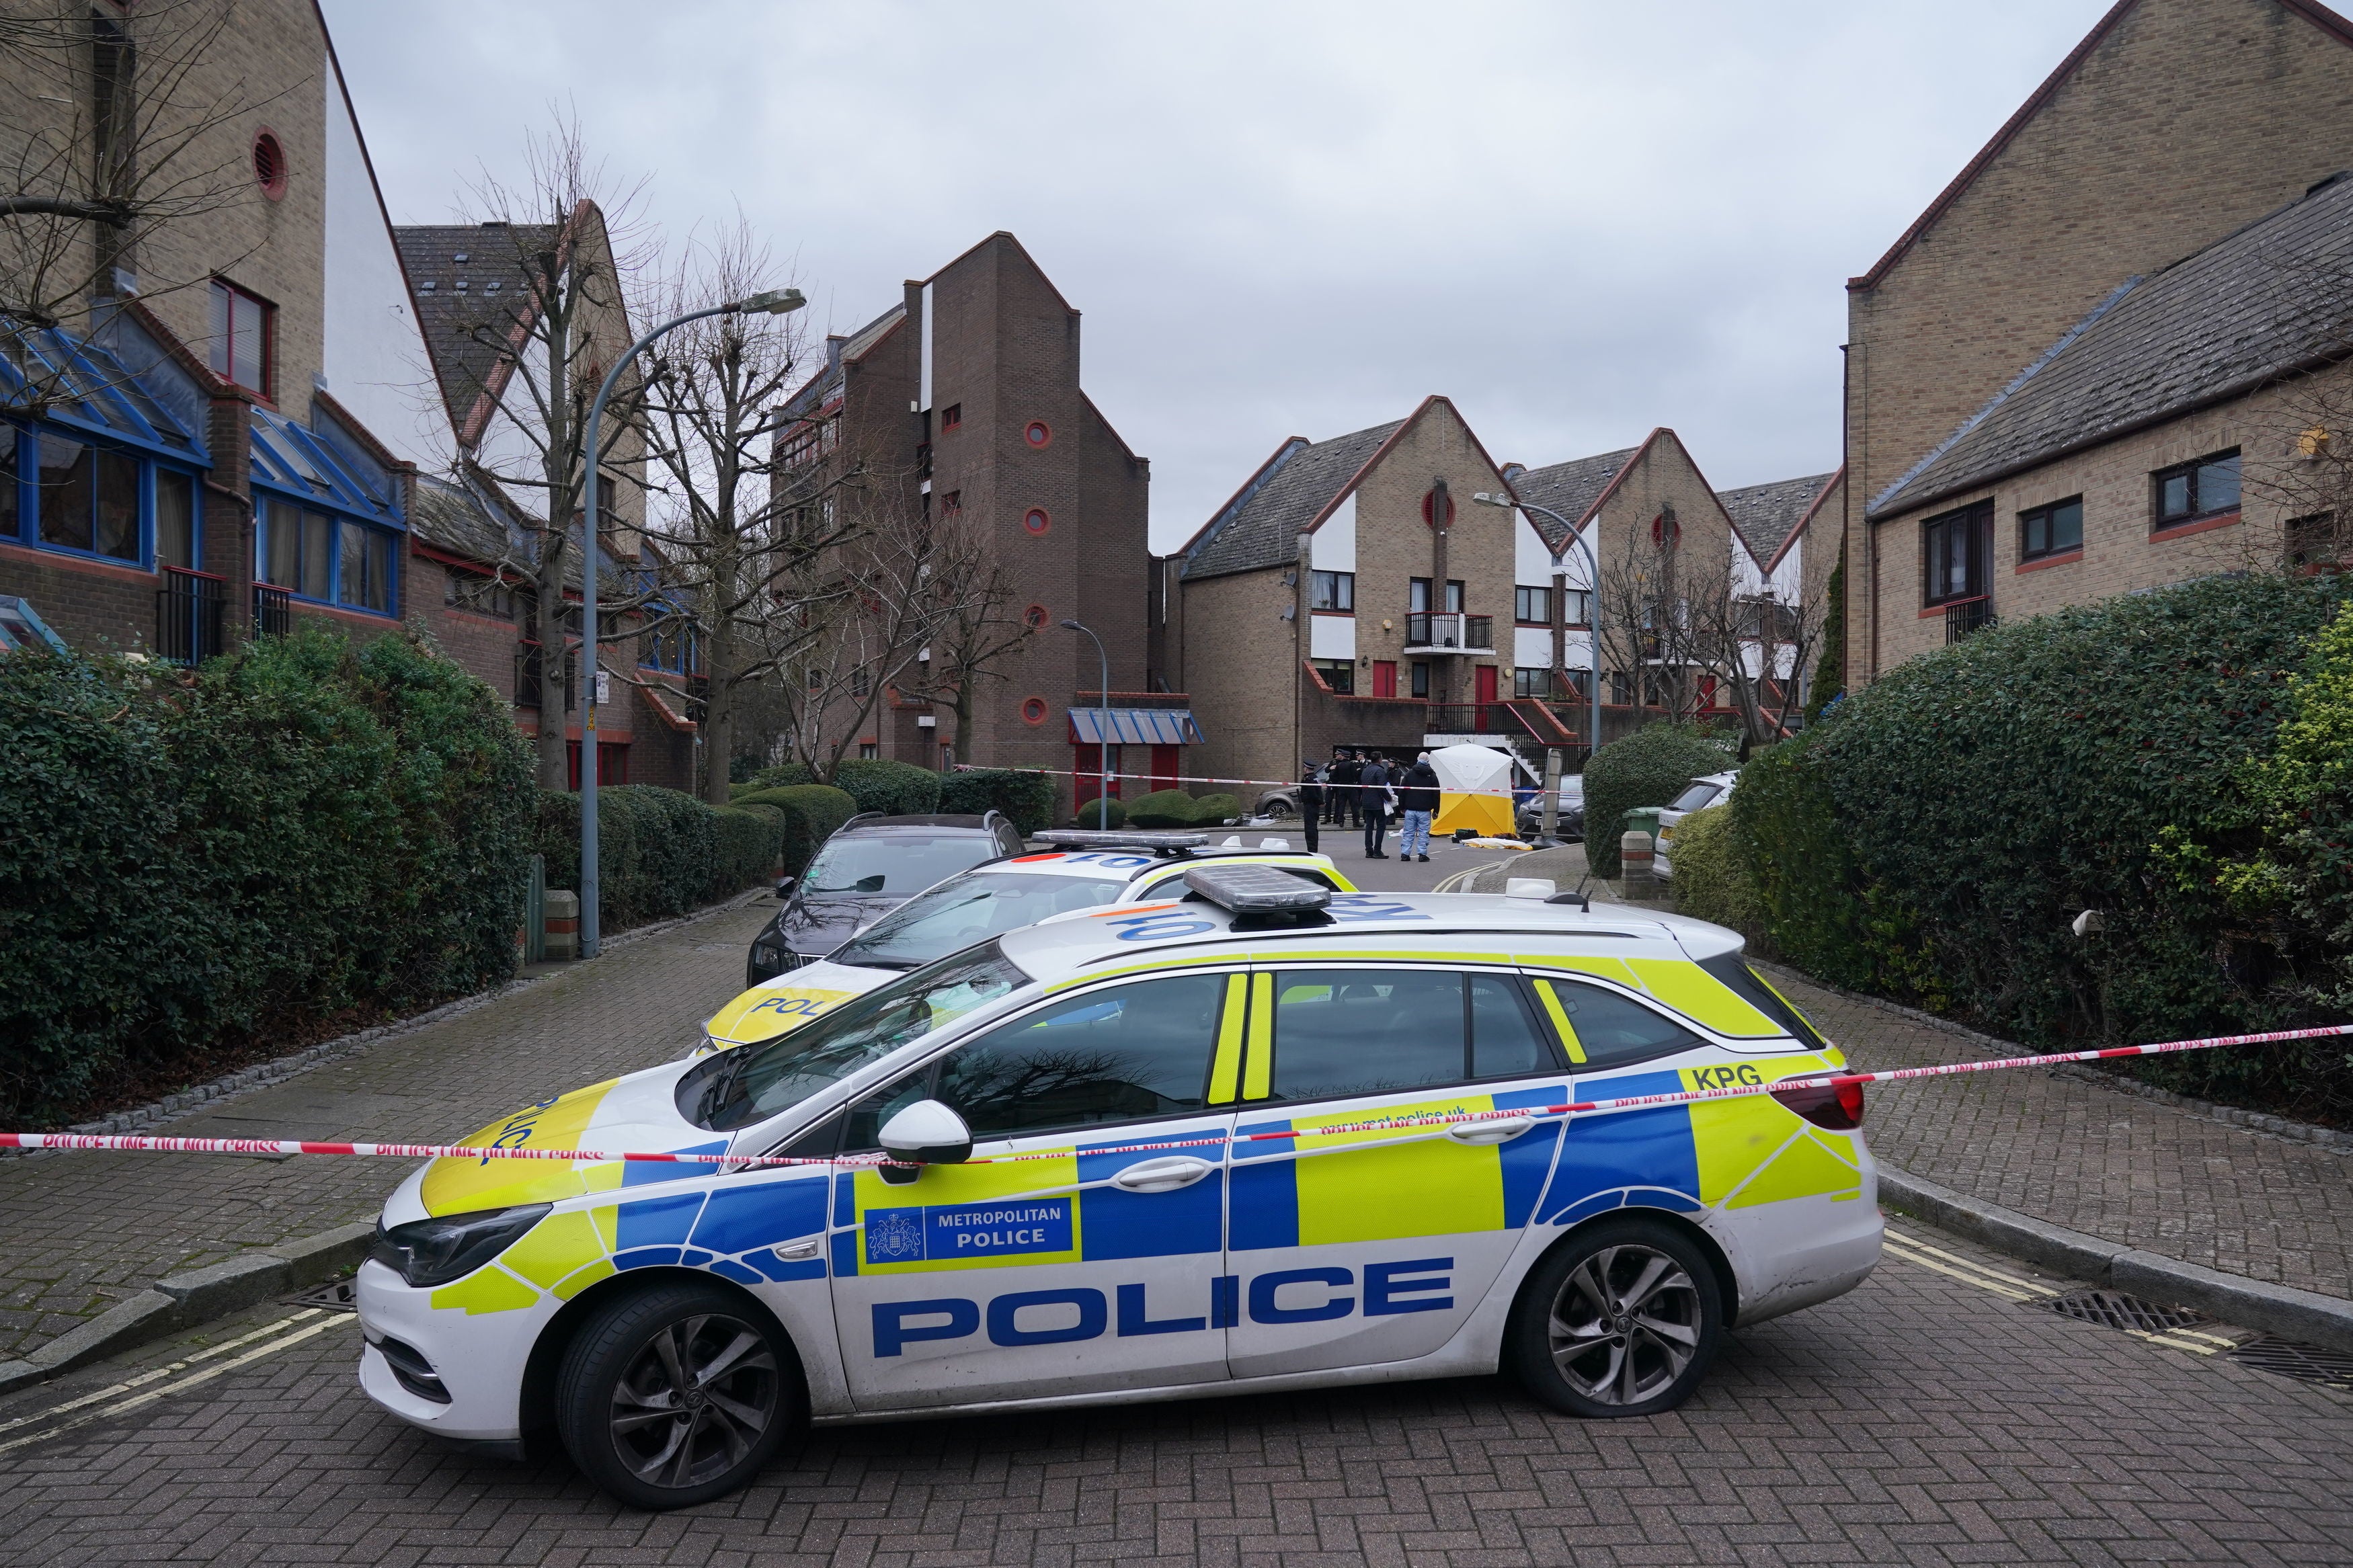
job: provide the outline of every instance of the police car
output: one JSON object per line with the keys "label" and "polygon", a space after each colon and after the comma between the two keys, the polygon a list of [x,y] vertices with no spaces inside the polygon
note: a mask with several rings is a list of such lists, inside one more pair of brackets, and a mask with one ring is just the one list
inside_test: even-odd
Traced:
{"label": "police car", "polygon": [[1841,1056],[1741,960],[1736,935],[1677,916],[1512,897],[1332,893],[1258,867],[1189,866],[1187,897],[1027,926],[915,970],[774,1040],[674,1063],[542,1102],[480,1133],[481,1143],[552,1150],[700,1152],[810,1161],[786,1166],[443,1159],[413,1173],[391,1198],[356,1285],[365,1393],[417,1426],[506,1452],[549,1427],[598,1486],[638,1507],[691,1505],[744,1485],[802,1423],[835,1424],[1506,1372],[1552,1408],[1584,1416],[1646,1415],[1684,1400],[1730,1331],[1838,1296],[1871,1272],[1882,1236],[1858,1088],[1806,1084],[1736,1098],[1563,1115],[1568,1103],[1821,1076]]}
{"label": "police car", "polygon": [[1180,831],[1059,830],[1038,835],[1042,852],[995,860],[942,879],[861,930],[827,956],[750,986],[705,1023],[704,1049],[769,1038],[915,968],[977,942],[1047,919],[1111,904],[1135,904],[1187,895],[1182,878],[1190,866],[1207,862],[1268,865],[1329,890],[1354,891],[1354,885],[1326,855],[1293,850],[1280,837],[1244,847],[1239,834],[1214,847],[1207,834]]}

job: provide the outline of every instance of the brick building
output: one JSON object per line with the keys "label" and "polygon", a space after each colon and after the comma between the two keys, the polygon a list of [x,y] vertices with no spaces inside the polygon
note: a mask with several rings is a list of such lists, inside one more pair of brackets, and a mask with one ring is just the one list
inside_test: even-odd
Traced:
{"label": "brick building", "polygon": [[[386,217],[324,25],[310,0],[255,0],[232,9],[216,37],[200,34],[189,8],[69,7],[56,13],[79,33],[57,48],[11,51],[0,73],[12,109],[6,136],[62,145],[98,187],[107,166],[165,161],[160,180],[214,183],[224,194],[125,231],[94,221],[63,237],[88,282],[53,327],[10,317],[0,382],[0,596],[19,633],[38,622],[69,646],[119,648],[187,662],[251,633],[317,619],[362,636],[395,626],[408,605],[403,577],[415,468],[447,449],[447,433],[409,397],[426,362]],[[193,122],[175,105],[208,106]]]}
{"label": "brick building", "polygon": [[1080,316],[1012,234],[998,231],[923,279],[906,282],[902,300],[854,332],[828,340],[827,364],[785,407],[782,443],[861,467],[873,485],[897,488],[904,513],[976,526],[981,545],[1004,569],[1017,596],[998,612],[1029,628],[969,680],[970,731],[960,733],[945,647],[929,649],[855,719],[854,754],[889,757],[929,767],[967,764],[1056,770],[1075,774],[1076,800],[1093,797],[1103,679],[1095,643],[1059,624],[1074,618],[1100,637],[1110,664],[1113,771],[1176,774],[1183,750],[1198,739],[1181,690],[1146,688],[1149,462],[1134,453],[1082,388]]}
{"label": "brick building", "polygon": [[[2249,463],[2280,458],[2284,437],[2257,420],[2227,353],[2191,344],[2173,362],[2159,342],[2127,351],[2125,331],[2191,331],[2196,323],[2167,305],[2196,291],[2177,271],[2208,272],[2231,259],[2192,260],[2353,163],[2353,25],[2315,0],[2120,0],[1868,272],[1851,280],[1845,400],[1846,670],[1849,688],[1994,616],[2024,614],[2215,570],[2228,557],[2263,553],[2254,538],[2284,519],[2232,531],[2210,507],[2183,532],[2166,496],[2174,478],[2212,489],[2221,476],[2197,477],[2236,447]],[[2066,401],[2052,374],[2128,359],[2161,375],[2171,394]],[[1948,552],[1941,584],[1922,564],[1933,548]],[[2289,225],[2315,220],[2339,198],[2325,198]],[[2050,547],[2080,528],[2081,551]],[[2266,333],[2251,356],[2264,359],[2278,339]],[[2070,468],[2032,472],[2065,454]]]}
{"label": "brick building", "polygon": [[1405,753],[1464,739],[1497,745],[1569,745],[1573,734],[1546,700],[1555,668],[1585,657],[1564,644],[1558,572],[1545,541],[1522,513],[1472,503],[1474,493],[1505,489],[1504,476],[1450,399],[1430,396],[1408,417],[1320,442],[1288,438],[1182,548],[1157,563],[1153,624],[1155,678],[1191,693],[1206,739],[1201,758],[1209,774],[1266,781],[1294,778],[1303,760],[1343,744]]}

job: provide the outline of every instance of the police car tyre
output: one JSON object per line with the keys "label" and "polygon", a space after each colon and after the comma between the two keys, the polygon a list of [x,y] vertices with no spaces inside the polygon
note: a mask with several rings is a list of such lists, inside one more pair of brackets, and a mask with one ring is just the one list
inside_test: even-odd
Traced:
{"label": "police car tyre", "polygon": [[1533,1270],[1515,1309],[1506,1349],[1506,1363],[1531,1394],[1556,1409],[1583,1417],[1641,1416],[1671,1409],[1683,1403],[1704,1374],[1723,1340],[1723,1294],[1715,1269],[1699,1247],[1667,1225],[1630,1218],[1595,1225],[1554,1251]]}
{"label": "police car tyre", "polygon": [[557,1378],[556,1415],[561,1438],[575,1464],[600,1488],[628,1504],[655,1510],[694,1505],[726,1494],[749,1482],[806,1415],[797,1364],[778,1332],[740,1297],[714,1286],[681,1282],[652,1285],[619,1297],[596,1310],[569,1344]]}

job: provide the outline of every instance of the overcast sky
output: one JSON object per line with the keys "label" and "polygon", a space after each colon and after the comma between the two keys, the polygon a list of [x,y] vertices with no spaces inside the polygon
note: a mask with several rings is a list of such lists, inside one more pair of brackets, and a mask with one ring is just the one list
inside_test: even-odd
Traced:
{"label": "overcast sky", "polygon": [[1538,466],[1632,444],[1655,425],[1673,426],[1719,489],[1834,468],[1845,278],[1865,269],[2106,7],[2107,0],[1567,0],[1543,4],[1062,4],[722,3],[703,0],[323,0],[372,155],[396,222],[450,222],[482,168],[513,178],[526,137],[571,111],[619,185],[643,181],[644,216],[671,238],[745,214],[810,296],[814,323],[846,331],[991,230],[1011,229],[1084,316],[1083,383],[1152,468],[1155,547],[1188,536],[1283,437],[1327,437],[1399,416],[1429,392],[1451,396],[1498,459]]}

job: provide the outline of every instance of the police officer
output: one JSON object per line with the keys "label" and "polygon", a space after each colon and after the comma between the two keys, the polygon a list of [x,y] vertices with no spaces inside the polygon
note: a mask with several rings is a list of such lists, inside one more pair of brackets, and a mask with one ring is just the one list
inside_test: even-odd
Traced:
{"label": "police officer", "polygon": [[1335,761],[1328,776],[1329,783],[1339,787],[1332,792],[1333,813],[1331,820],[1335,825],[1355,826],[1357,822],[1360,804],[1358,791],[1364,765],[1351,750],[1337,747]]}
{"label": "police officer", "polygon": [[1390,800],[1389,773],[1377,753],[1369,753],[1369,759],[1360,769],[1359,784],[1366,859],[1384,859],[1389,858],[1383,852]]}
{"label": "police officer", "polygon": [[1297,794],[1299,815],[1303,826],[1306,850],[1311,853],[1318,852],[1320,821],[1325,804],[1324,772],[1312,757],[1303,760]]}

